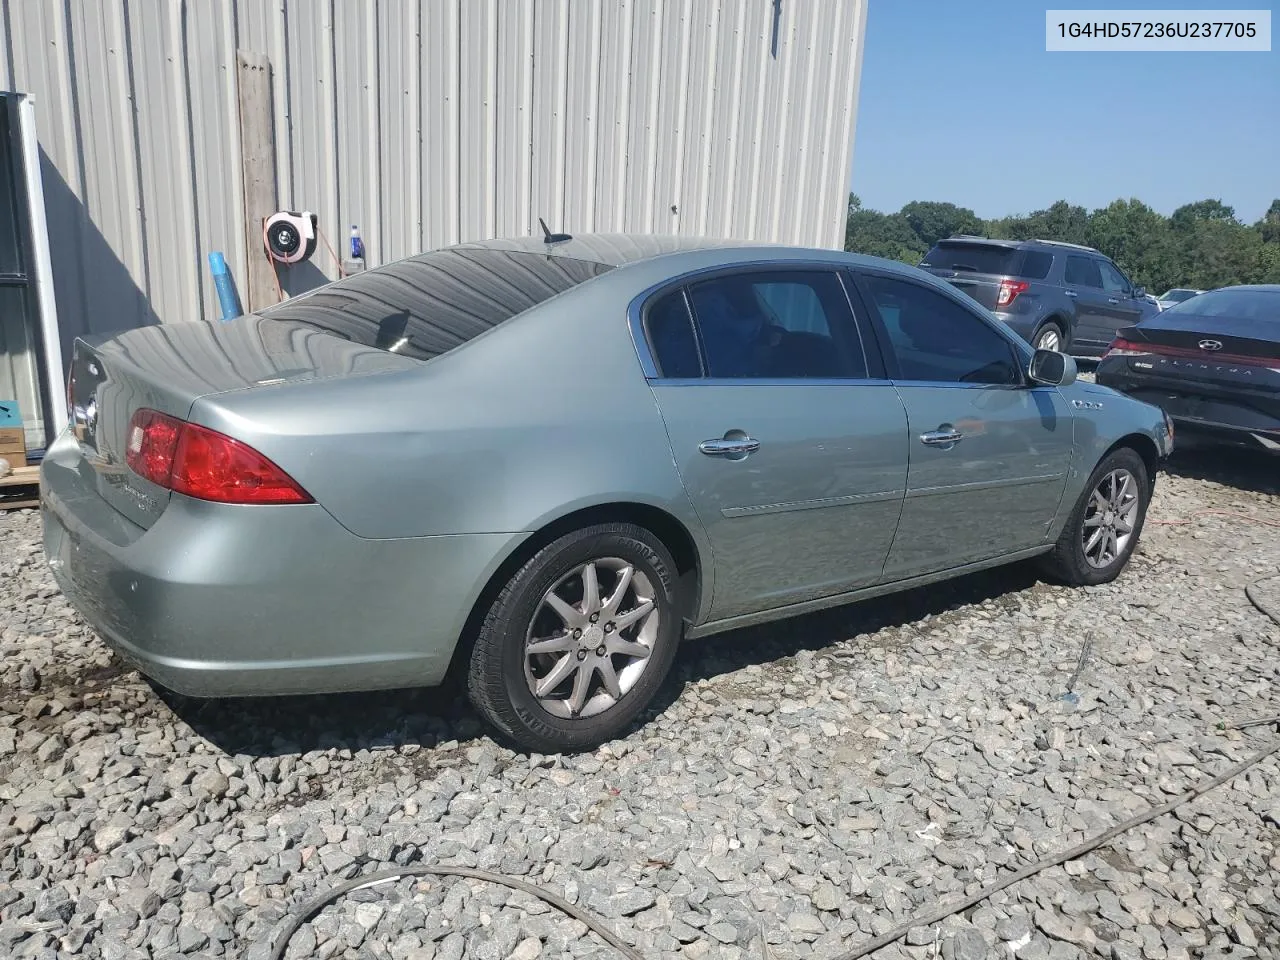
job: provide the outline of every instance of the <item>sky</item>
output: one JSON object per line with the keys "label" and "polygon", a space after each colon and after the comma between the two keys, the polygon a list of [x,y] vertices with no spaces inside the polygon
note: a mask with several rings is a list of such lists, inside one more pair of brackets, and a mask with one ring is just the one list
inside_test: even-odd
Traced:
{"label": "sky", "polygon": [[[1272,6],[1272,52],[1204,53],[1127,52],[1051,53],[1045,51],[1045,8],[1147,9],[1152,3],[1039,3],[1026,0],[869,0],[851,182],[866,207],[892,213],[911,200],[950,201],[989,218],[1041,209],[1062,198],[1092,210],[1119,198],[1136,197],[1166,215],[1182,204],[1211,197],[1223,200],[1246,222],[1256,222],[1280,193],[1280,6]],[[1266,1],[1219,3],[1194,0],[1185,9],[1266,9]]]}

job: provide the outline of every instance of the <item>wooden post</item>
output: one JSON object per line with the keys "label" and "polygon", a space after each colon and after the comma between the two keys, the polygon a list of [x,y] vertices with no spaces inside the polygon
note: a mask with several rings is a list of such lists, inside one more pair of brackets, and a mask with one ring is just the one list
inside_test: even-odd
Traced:
{"label": "wooden post", "polygon": [[265,54],[242,50],[237,52],[239,113],[248,271],[247,312],[257,311],[275,303],[278,298],[273,265],[265,255],[263,243],[263,220],[277,210],[271,76],[270,62]]}

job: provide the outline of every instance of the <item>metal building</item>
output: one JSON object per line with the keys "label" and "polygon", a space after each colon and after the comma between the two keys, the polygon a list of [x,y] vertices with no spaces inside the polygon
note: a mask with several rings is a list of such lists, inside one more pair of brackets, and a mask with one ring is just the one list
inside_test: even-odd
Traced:
{"label": "metal building", "polygon": [[[223,251],[246,306],[278,297],[260,241],[260,219],[277,208],[312,211],[340,256],[351,224],[359,224],[370,266],[452,242],[535,231],[540,216],[556,231],[621,230],[732,236],[834,248],[843,241],[866,0],[247,0],[26,0],[3,5],[0,85],[34,101],[62,352],[74,335],[146,323],[218,317],[206,255]],[[284,290],[297,292],[335,275],[335,259],[323,245],[307,265],[275,268]]]}

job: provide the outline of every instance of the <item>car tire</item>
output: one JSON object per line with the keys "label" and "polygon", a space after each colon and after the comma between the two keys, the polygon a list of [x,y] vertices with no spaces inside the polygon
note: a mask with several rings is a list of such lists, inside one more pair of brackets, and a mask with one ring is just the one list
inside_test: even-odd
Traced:
{"label": "car tire", "polygon": [[[1047,322],[1037,330],[1032,340],[1033,346],[1037,349],[1053,350],[1059,352],[1066,352],[1068,345],[1063,329],[1055,322]],[[1054,346],[1045,346],[1046,342],[1052,342]]]}
{"label": "car tire", "polygon": [[[1127,446],[1111,451],[1095,468],[1071,512],[1053,551],[1044,558],[1043,566],[1052,577],[1072,586],[1096,585],[1113,581],[1124,568],[1140,539],[1152,488],[1146,463],[1136,451]],[[1100,534],[1105,542],[1094,539]],[[1130,502],[1127,498],[1130,493],[1134,499]]]}
{"label": "car tire", "polygon": [[[625,732],[652,700],[669,671],[681,634],[675,562],[664,544],[649,531],[629,523],[605,523],[570,532],[540,549],[511,576],[491,605],[478,632],[469,663],[468,688],[473,705],[501,736],[522,749],[540,753],[566,753],[591,749]],[[641,646],[649,648],[646,656],[635,656]],[[596,583],[594,595],[590,592],[589,579]],[[621,584],[624,596],[615,596]]]}

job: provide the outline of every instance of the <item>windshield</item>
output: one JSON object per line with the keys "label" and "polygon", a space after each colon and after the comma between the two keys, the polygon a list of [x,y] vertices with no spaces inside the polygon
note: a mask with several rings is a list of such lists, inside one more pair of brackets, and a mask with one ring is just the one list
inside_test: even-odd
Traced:
{"label": "windshield", "polygon": [[486,249],[450,248],[415,256],[343,279],[261,311],[267,319],[300,322],[338,337],[419,360],[428,360],[452,350],[484,332],[550,298],[612,269],[607,265],[564,257]]}
{"label": "windshield", "polygon": [[1241,288],[1229,288],[1209,292],[1187,299],[1168,308],[1164,313],[1252,320],[1269,320],[1280,324],[1280,290],[1272,290]]}
{"label": "windshield", "polygon": [[1181,302],[1197,295],[1197,291],[1188,289],[1171,289],[1159,297],[1160,300],[1177,302]]}

